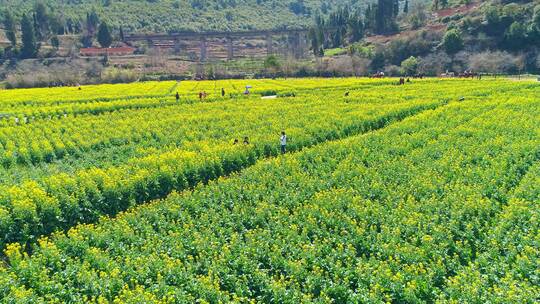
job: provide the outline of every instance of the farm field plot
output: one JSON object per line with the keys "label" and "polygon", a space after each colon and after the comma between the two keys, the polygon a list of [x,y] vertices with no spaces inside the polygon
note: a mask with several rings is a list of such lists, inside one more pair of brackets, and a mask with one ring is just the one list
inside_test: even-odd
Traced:
{"label": "farm field plot", "polygon": [[149,96],[161,96],[170,93],[176,86],[176,82],[172,81],[166,81],[162,82],[146,82],[130,84],[113,84],[91,85],[72,87],[40,88],[11,90],[0,90],[1,110],[7,107],[24,106],[41,106],[58,103],[85,102],[97,100],[110,100],[115,98],[119,98]]}
{"label": "farm field plot", "polygon": [[[485,303],[534,303],[540,300],[540,213],[540,85],[532,82],[427,79],[396,87],[396,79],[347,79],[232,80],[154,84],[163,95],[150,107],[129,107],[129,102],[145,101],[116,92],[106,101],[114,110],[66,113],[38,119],[3,120],[0,130],[0,247],[4,252],[0,272],[0,300],[8,303],[47,302],[70,303],[98,302],[157,303]],[[279,132],[286,130],[289,140],[287,155],[279,155]],[[148,83],[127,85],[136,97]],[[233,139],[249,137],[249,145],[233,145]],[[199,103],[197,93],[204,90],[212,95]],[[260,99],[270,91],[282,97],[269,100]],[[52,98],[41,106],[45,112],[53,106]],[[241,96],[246,85],[253,86],[249,96]],[[177,89],[182,97],[178,104],[173,99]],[[101,102],[88,97],[88,106]],[[221,99],[221,87],[228,93]]]}
{"label": "farm field plot", "polygon": [[171,97],[178,84],[174,80],[164,82],[146,82],[130,84],[95,85],[75,87],[42,88],[11,90],[0,90],[0,127],[8,125],[23,123],[38,119],[49,119],[63,116],[89,113],[96,114],[124,109],[135,108],[155,107],[167,103],[167,97]]}

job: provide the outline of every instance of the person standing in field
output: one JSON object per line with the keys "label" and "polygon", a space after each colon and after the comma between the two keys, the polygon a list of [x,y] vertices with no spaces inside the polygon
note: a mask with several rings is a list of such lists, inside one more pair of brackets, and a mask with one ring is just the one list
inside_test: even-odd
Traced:
{"label": "person standing in field", "polygon": [[224,97],[225,95],[225,91],[223,87],[221,90],[221,96]]}
{"label": "person standing in field", "polygon": [[249,144],[249,139],[247,136],[245,137],[244,138],[243,144],[245,145],[249,145],[250,143]]}
{"label": "person standing in field", "polygon": [[178,92],[176,92],[176,102],[179,102],[180,96]]}
{"label": "person standing in field", "polygon": [[282,154],[285,154],[286,152],[287,139],[287,135],[286,135],[285,131],[282,131],[280,139],[281,151]]}

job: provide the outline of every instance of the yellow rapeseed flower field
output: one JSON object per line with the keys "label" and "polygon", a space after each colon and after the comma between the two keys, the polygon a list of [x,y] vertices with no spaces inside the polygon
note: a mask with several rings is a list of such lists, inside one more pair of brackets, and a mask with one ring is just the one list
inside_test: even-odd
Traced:
{"label": "yellow rapeseed flower field", "polygon": [[[499,303],[537,303],[540,299],[540,84],[505,80],[416,79],[400,87],[395,79],[329,78],[162,82],[59,88],[0,91],[0,247],[4,253],[0,267],[0,303]],[[280,132],[287,132],[287,154],[280,154]]]}

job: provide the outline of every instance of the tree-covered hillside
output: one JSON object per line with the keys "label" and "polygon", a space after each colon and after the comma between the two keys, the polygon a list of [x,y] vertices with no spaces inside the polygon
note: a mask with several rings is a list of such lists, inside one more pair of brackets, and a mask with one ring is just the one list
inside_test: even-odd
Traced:
{"label": "tree-covered hillside", "polygon": [[[113,27],[123,26],[127,31],[141,31],[156,32],[186,30],[196,31],[207,30],[242,30],[308,27],[311,23],[314,15],[318,13],[325,15],[338,7],[348,5],[362,9],[371,0],[49,0],[40,2],[47,6],[48,10],[56,14],[65,24],[77,27],[83,22],[88,12],[95,11],[99,17]],[[30,11],[34,8],[37,1],[17,0],[0,0],[0,7],[7,8],[19,20],[23,13]]]}

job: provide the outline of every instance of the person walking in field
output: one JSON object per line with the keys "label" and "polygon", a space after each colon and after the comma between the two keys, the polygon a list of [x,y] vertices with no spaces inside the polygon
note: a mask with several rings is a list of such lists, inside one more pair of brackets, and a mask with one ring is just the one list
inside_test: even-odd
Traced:
{"label": "person walking in field", "polygon": [[176,99],[176,102],[179,102],[180,98],[180,96],[178,92],[176,92],[176,97],[175,95]]}
{"label": "person walking in field", "polygon": [[233,143],[233,145],[238,145],[239,144],[239,140],[237,139],[235,139]]}
{"label": "person walking in field", "polygon": [[287,139],[287,135],[286,135],[285,131],[282,131],[280,139],[281,151],[282,154],[285,154],[286,152]]}
{"label": "person walking in field", "polygon": [[249,139],[247,136],[245,137],[244,138],[243,144],[245,145],[249,145],[250,144]]}
{"label": "person walking in field", "polygon": [[225,91],[223,87],[221,90],[221,96],[224,97],[225,97]]}

